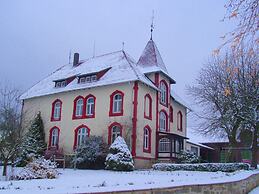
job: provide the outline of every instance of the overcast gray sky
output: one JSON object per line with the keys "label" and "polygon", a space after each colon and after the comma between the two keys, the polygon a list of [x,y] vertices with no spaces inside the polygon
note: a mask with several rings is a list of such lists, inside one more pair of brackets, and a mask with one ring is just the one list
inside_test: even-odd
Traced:
{"label": "overcast gray sky", "polygon": [[[122,49],[122,42],[125,42],[125,50],[137,60],[150,37],[150,26],[153,9],[155,13],[155,29],[153,35],[153,39],[156,43],[169,72],[178,83],[172,87],[185,101],[192,105],[186,94],[186,85],[191,85],[197,76],[200,69],[214,49],[222,43],[219,37],[232,28],[231,24],[220,22],[225,13],[224,0],[168,0],[158,1],[144,0],[126,1],[118,0],[92,1],[82,0],[60,1],[46,0],[42,1],[32,0],[0,0],[0,56],[1,62],[0,83],[11,83],[23,91],[31,86],[62,65],[68,63],[69,50],[80,53],[80,58],[85,59],[93,56],[93,46],[95,41],[95,51],[97,55]],[[191,129],[195,122],[190,118],[188,124]]]}

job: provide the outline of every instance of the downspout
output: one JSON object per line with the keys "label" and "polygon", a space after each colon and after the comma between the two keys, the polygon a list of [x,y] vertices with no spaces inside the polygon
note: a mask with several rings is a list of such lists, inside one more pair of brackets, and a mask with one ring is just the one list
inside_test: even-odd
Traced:
{"label": "downspout", "polygon": [[135,81],[134,84],[133,91],[134,91],[133,108],[132,126],[132,156],[135,157],[136,155],[136,147],[137,131],[137,114],[138,98],[138,89],[139,89],[138,85],[138,81]]}

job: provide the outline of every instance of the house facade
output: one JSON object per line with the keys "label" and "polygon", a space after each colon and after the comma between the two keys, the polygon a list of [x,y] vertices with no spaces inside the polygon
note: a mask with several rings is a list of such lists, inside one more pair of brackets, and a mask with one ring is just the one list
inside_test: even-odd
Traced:
{"label": "house facade", "polygon": [[85,60],[79,60],[79,54],[75,53],[73,63],[65,65],[60,68],[36,84],[22,95],[24,124],[28,122],[40,111],[44,123],[44,127],[48,148],[62,149],[66,153],[73,153],[76,148],[82,144],[87,136],[95,135],[103,137],[104,141],[111,144],[117,136],[123,136],[127,143],[132,153],[136,167],[139,168],[149,167],[154,162],[158,160],[166,160],[175,161],[181,149],[185,149],[186,140],[187,108],[177,95],[173,92],[173,85],[175,82],[170,76],[162,59],[157,47],[151,38],[147,44],[142,54],[137,62],[123,50],[95,57]]}

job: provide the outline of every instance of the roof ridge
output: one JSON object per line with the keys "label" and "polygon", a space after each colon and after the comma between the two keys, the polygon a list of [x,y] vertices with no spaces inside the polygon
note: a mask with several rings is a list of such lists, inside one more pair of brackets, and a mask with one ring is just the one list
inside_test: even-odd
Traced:
{"label": "roof ridge", "polygon": [[154,44],[155,44],[153,40],[152,39],[150,40],[152,43],[153,52],[155,53],[155,62],[157,67],[159,67],[157,60],[157,58],[155,46]]}
{"label": "roof ridge", "polygon": [[140,79],[140,78],[136,71],[135,67],[134,69],[133,67],[127,56],[125,51],[123,49],[122,51],[123,53],[125,58],[134,72],[136,75],[139,81]]}
{"label": "roof ridge", "polygon": [[93,57],[81,60],[84,62],[88,61],[89,60],[98,58],[109,55],[117,53],[122,52],[122,50],[117,50],[119,51],[115,51],[107,53],[106,53]]}

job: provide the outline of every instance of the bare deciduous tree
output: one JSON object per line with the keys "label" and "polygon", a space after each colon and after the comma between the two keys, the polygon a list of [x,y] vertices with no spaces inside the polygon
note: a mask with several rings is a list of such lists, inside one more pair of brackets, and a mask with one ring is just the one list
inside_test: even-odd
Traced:
{"label": "bare deciduous tree", "polygon": [[[233,50],[224,56],[214,56],[206,65],[202,70],[197,80],[197,84],[193,87],[189,87],[189,94],[195,99],[196,103],[203,108],[202,112],[198,115],[201,121],[198,131],[203,135],[207,135],[223,137],[227,137],[232,147],[235,147],[237,142],[237,137],[241,130],[247,129],[253,132],[255,141],[257,141],[256,130],[257,131],[256,127],[258,120],[258,105],[259,95],[258,86],[259,82],[258,75],[258,70],[257,57],[255,53],[252,49],[242,49],[238,50]],[[252,151],[256,149],[252,146]],[[235,159],[231,157],[230,160]]]}
{"label": "bare deciduous tree", "polygon": [[13,163],[17,156],[19,152],[19,150],[22,140],[21,114],[21,105],[19,99],[19,91],[10,87],[6,86],[7,87],[0,88],[0,160],[2,160],[4,165],[3,172],[3,176],[7,176],[7,166],[9,162]]}
{"label": "bare deciduous tree", "polygon": [[227,11],[226,15],[223,19],[223,21],[229,20],[237,22],[237,26],[231,31],[225,34],[225,35],[221,37],[224,41],[224,42],[220,47],[220,48],[215,50],[215,53],[218,53],[221,48],[226,45],[231,44],[232,48],[240,48],[242,42],[254,42],[259,45],[258,28],[259,30],[259,1],[257,0],[229,0],[225,6],[225,7]]}

